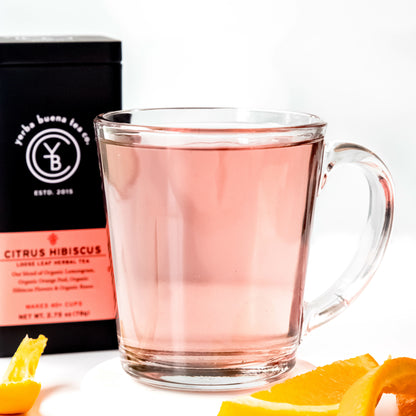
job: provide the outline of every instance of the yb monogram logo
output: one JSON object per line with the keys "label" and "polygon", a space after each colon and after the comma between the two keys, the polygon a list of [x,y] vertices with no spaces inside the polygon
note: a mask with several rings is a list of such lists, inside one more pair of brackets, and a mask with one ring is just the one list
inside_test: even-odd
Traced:
{"label": "yb monogram logo", "polygon": [[64,130],[56,128],[52,128],[43,130],[35,135],[30,141],[26,151],[26,163],[31,173],[38,179],[47,183],[57,183],[65,181],[73,175],[79,166],[81,154],[79,145],[73,136]]}

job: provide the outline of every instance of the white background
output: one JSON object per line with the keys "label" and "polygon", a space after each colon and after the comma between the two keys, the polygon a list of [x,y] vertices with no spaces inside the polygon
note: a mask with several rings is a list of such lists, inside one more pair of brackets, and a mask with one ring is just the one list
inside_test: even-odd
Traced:
{"label": "white background", "polygon": [[[386,258],[370,286],[350,310],[309,337],[301,348],[308,359],[327,362],[340,356],[376,350],[383,356],[416,353],[415,320],[416,316],[414,259],[416,244],[416,165],[415,114],[416,81],[416,2],[412,0],[313,0],[206,0],[75,0],[67,1],[45,0],[0,0],[0,35],[44,35],[99,34],[115,37],[123,41],[123,107],[204,106],[232,106],[305,111],[317,114],[328,122],[327,139],[331,141],[354,141],[369,147],[385,161],[392,173],[396,191],[396,212],[394,228]],[[335,172],[322,195],[318,209],[312,250],[309,287],[319,287],[327,279],[333,279],[347,261],[357,233],[366,214],[367,190],[355,172]]]}
{"label": "white background", "polygon": [[416,3],[412,0],[352,0],[344,1],[322,0],[208,0],[77,0],[65,1],[43,0],[0,0],[0,35],[43,35],[100,34],[115,37],[123,41],[123,107],[186,106],[234,106],[270,109],[288,109],[315,113],[328,122],[327,138],[331,141],[356,141],[372,149],[388,164],[395,180],[397,198],[395,232],[414,236],[416,231],[414,182],[416,177],[414,158],[416,151],[414,120],[416,89]]}

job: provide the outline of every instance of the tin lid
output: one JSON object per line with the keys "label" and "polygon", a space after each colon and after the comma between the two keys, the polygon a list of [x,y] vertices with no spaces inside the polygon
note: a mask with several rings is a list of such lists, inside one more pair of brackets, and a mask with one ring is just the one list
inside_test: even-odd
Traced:
{"label": "tin lid", "polygon": [[121,61],[121,41],[103,36],[27,36],[5,37],[0,37],[0,65],[50,64],[91,63],[116,63]]}

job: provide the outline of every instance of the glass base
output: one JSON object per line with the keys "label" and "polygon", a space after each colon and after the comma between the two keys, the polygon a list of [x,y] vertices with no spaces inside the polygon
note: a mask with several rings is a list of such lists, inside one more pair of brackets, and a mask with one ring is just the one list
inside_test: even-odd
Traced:
{"label": "glass base", "polygon": [[[250,390],[265,386],[277,381],[293,368],[296,362],[294,352],[268,360],[251,359],[247,354],[237,353],[223,353],[219,354],[207,353],[189,353],[181,355],[176,354],[173,358],[171,354],[133,348],[120,347],[122,368],[135,379],[152,386],[178,390],[197,391],[223,391]],[[257,359],[262,354],[256,354]]]}

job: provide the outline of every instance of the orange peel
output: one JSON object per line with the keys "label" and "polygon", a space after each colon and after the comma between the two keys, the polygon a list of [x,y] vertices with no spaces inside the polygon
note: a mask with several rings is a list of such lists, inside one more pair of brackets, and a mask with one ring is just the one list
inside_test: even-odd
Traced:
{"label": "orange peel", "polygon": [[345,394],[340,405],[338,416],[347,416],[351,415],[358,416],[373,416],[380,397],[382,393],[403,394],[408,395],[408,399],[416,395],[416,360],[405,357],[387,360],[380,366],[372,370],[355,382]]}
{"label": "orange peel", "polygon": [[396,400],[399,411],[399,415],[402,416],[412,416],[416,415],[416,396],[405,394],[398,394]]}
{"label": "orange peel", "polygon": [[27,336],[23,339],[12,358],[0,384],[0,414],[9,414],[24,413],[31,409],[39,394],[41,388],[41,384],[33,380],[40,357],[43,352],[47,342],[47,338],[41,335],[36,339],[32,339]]}

